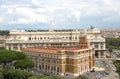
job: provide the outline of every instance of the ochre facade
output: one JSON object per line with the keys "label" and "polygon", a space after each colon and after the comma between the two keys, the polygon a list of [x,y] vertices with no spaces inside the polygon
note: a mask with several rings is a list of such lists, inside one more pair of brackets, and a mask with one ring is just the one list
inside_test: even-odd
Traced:
{"label": "ochre facade", "polygon": [[29,56],[35,63],[35,69],[36,69],[40,72],[44,74],[55,75],[67,75],[78,76],[88,71],[90,71],[94,69],[95,64],[94,59],[95,59],[95,55],[94,48],[91,47],[87,42],[86,40],[85,42],[85,38],[81,38],[84,40],[82,41],[75,47],[63,47],[59,48],[55,47],[54,48],[48,47],[42,47],[44,48],[38,47],[31,47],[23,49],[23,50],[27,56]]}

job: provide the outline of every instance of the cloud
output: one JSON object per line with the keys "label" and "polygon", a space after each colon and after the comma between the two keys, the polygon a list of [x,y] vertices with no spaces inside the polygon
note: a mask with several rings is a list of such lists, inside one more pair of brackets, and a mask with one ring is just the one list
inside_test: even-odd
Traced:
{"label": "cloud", "polygon": [[46,23],[48,19],[47,20],[47,15],[46,14],[42,14],[41,12],[41,14],[37,14],[34,9],[27,8],[21,7],[23,8],[18,8],[16,9],[16,13],[17,15],[21,15],[21,17],[25,17],[27,21],[28,20],[30,21],[28,22],[33,22],[33,23],[37,22],[41,22]]}
{"label": "cloud", "polygon": [[[76,28],[80,26],[84,26],[87,27],[93,24],[94,25],[98,27],[101,27],[101,22],[103,26],[104,29],[104,25],[109,25],[109,22],[114,21],[112,22],[111,26],[117,25],[116,24],[117,21],[120,20],[120,0],[83,0],[26,0],[18,1],[14,0],[12,1],[7,1],[9,2],[2,1],[2,3],[0,6],[0,17],[1,15],[4,19],[3,23],[7,25],[8,24],[9,26],[15,24],[17,27],[19,23],[24,25],[31,24],[31,28],[32,27],[37,24],[41,25],[43,26],[39,26],[40,28],[46,25],[50,25],[46,27],[48,28],[46,29],[53,28],[72,28],[71,26],[75,26],[73,28]],[[116,22],[114,22],[115,19]]]}
{"label": "cloud", "polygon": [[7,13],[10,14],[11,14],[15,11],[14,10],[13,8],[9,8]]}
{"label": "cloud", "polygon": [[0,17],[0,23],[4,22],[3,21],[3,17]]}
{"label": "cloud", "polygon": [[9,7],[7,8],[7,12],[5,13],[10,14],[12,14],[10,15],[15,17],[11,18],[13,19],[8,22],[10,24],[14,24],[12,23],[18,24],[23,23],[21,24],[26,23],[33,23],[40,22],[47,23],[48,20],[47,15],[41,13],[41,14],[36,12],[36,10],[28,7],[24,7],[18,6],[14,7],[13,5],[13,7]]}
{"label": "cloud", "polygon": [[32,3],[38,6],[40,6],[39,2],[37,1],[39,0],[32,0]]}
{"label": "cloud", "polygon": [[75,16],[77,22],[80,22],[80,11],[75,11],[71,13]]}

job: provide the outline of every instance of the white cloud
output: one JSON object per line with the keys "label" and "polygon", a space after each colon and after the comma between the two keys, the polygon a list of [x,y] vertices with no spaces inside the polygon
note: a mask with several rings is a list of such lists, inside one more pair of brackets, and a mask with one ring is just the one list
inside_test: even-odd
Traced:
{"label": "white cloud", "polygon": [[14,11],[14,9],[12,8],[8,8],[8,14],[12,14]]}
{"label": "white cloud", "polygon": [[45,8],[39,8],[35,9],[35,12],[40,13],[54,12],[56,10],[61,9],[57,7],[49,7],[49,6]]}
{"label": "white cloud", "polygon": [[32,0],[32,3],[38,6],[40,6],[39,1],[37,0]]}
{"label": "white cloud", "polygon": [[1,5],[0,7],[4,9],[14,8],[18,6],[19,5],[15,4],[13,5]]}
{"label": "white cloud", "polygon": [[18,23],[29,23],[31,21],[29,21],[25,18],[18,18],[17,22],[18,20]]}
{"label": "white cloud", "polygon": [[3,21],[3,17],[0,17],[0,23],[4,22]]}
{"label": "white cloud", "polygon": [[[77,23],[82,24],[81,21],[83,21],[84,18],[91,20],[93,16],[93,18],[102,18],[102,20],[106,22],[116,19],[110,18],[116,16],[120,17],[120,0],[29,0],[25,0],[28,1],[32,4],[27,4],[26,6],[26,3],[20,4],[16,4],[20,1],[17,1],[17,3],[12,3],[12,0],[11,3],[13,4],[5,5],[7,4],[0,5],[0,10],[2,9],[5,11],[0,11],[0,16],[3,15],[3,19],[4,17],[6,21],[3,21],[10,24],[18,24],[41,23],[45,23],[50,25],[52,26],[58,27],[55,25],[63,24],[63,27],[67,25],[65,24],[73,24],[70,22],[79,22]],[[97,23],[100,21],[93,21]],[[83,25],[87,24],[86,23],[85,21]],[[72,21],[73,18],[76,21]],[[58,26],[59,29],[61,25],[60,26]],[[1,14],[2,13],[4,14]]]}
{"label": "white cloud", "polygon": [[76,11],[72,12],[72,13],[75,17],[78,23],[79,21],[80,23],[80,11],[78,11],[74,12]]}
{"label": "white cloud", "polygon": [[[47,15],[44,14],[37,14],[34,9],[32,9],[28,7],[16,7],[14,11],[14,15],[13,16],[17,16],[15,18],[12,19],[15,19],[15,20],[13,20],[10,22],[9,23],[11,24],[11,23],[19,23],[19,24],[22,23],[23,25],[24,23],[37,23],[37,22],[47,23],[48,21]],[[13,12],[13,9],[8,9],[9,12],[8,13],[12,13]],[[16,20],[17,19],[17,20]]]}

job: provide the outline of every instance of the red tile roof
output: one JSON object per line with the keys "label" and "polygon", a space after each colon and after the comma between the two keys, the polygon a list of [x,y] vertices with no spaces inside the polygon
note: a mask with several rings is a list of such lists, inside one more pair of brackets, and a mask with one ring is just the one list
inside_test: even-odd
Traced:
{"label": "red tile roof", "polygon": [[[64,51],[72,50],[70,51],[78,50],[87,49],[85,48],[76,47],[66,48],[40,48],[36,47],[38,48],[32,47],[27,47],[29,48],[24,48],[23,51],[26,52],[32,52],[43,53],[56,54],[61,54],[61,55],[66,53]],[[62,50],[63,50],[63,51],[62,52]]]}

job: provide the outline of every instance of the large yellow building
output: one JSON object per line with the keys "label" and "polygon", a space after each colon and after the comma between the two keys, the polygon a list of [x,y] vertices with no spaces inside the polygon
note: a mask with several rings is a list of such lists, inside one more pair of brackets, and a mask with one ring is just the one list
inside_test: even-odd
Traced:
{"label": "large yellow building", "polygon": [[57,75],[67,75],[78,76],[84,73],[85,72],[93,70],[94,65],[95,67],[95,63],[94,61],[95,55],[94,48],[90,46],[85,38],[86,37],[81,37],[79,43],[78,42],[77,46],[73,47],[63,46],[65,47],[32,47],[24,48],[23,50],[27,56],[29,56],[35,63],[35,69],[36,69],[40,72],[44,74]]}

